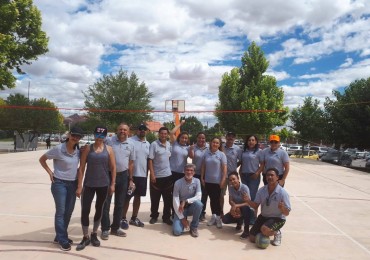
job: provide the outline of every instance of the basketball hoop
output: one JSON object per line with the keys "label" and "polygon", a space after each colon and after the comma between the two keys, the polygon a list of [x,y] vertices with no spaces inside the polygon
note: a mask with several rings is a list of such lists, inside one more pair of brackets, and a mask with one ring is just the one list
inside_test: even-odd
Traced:
{"label": "basketball hoop", "polygon": [[[172,112],[174,116],[174,119],[175,125],[179,125],[180,123],[180,118],[179,113],[181,113],[185,112],[185,100],[166,100],[165,103],[165,111],[168,112]],[[176,136],[178,136],[180,132],[180,130],[179,128],[176,132]]]}

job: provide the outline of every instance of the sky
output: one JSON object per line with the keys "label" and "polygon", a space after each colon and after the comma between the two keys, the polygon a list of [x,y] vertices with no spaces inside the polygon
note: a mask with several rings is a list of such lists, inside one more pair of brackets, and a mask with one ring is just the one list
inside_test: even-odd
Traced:
{"label": "sky", "polygon": [[[120,68],[135,73],[154,95],[151,104],[156,110],[165,110],[165,100],[185,100],[185,109],[191,111],[213,111],[218,98],[218,90],[223,74],[241,65],[241,57],[253,40],[260,46],[269,62],[268,74],[276,77],[278,86],[285,90],[284,105],[292,109],[302,104],[305,97],[312,96],[323,103],[326,97],[333,98],[332,90],[342,90],[355,80],[370,77],[370,1],[366,0],[222,0],[209,0],[205,2],[197,0],[57,0],[34,0],[34,4],[41,11],[43,23],[42,27],[49,37],[49,52],[23,68],[27,75],[18,76],[16,89],[0,91],[0,97],[5,98],[11,93],[21,93],[32,98],[45,97],[61,108],[84,108],[83,92],[105,74],[115,74]],[[212,113],[199,113],[194,115],[212,123]],[[154,118],[162,122],[171,114],[158,113]],[[74,113],[74,110],[65,110],[61,113]]]}

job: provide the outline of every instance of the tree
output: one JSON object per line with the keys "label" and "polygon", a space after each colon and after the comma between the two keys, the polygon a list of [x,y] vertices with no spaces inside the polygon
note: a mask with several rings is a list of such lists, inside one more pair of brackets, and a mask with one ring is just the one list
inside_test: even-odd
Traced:
{"label": "tree", "polygon": [[19,135],[25,145],[25,133],[29,133],[28,145],[41,133],[49,133],[63,130],[63,117],[58,111],[56,106],[51,102],[43,98],[31,100],[31,101],[23,95],[17,93],[17,94],[8,96],[6,103],[7,106],[16,106],[4,110],[4,116],[6,124],[6,128],[16,131]]}
{"label": "tree", "polygon": [[369,104],[370,96],[370,77],[366,79],[354,80],[342,93],[338,91],[333,91],[333,95],[335,96],[336,100],[327,99],[324,105],[331,139],[336,145],[337,149],[341,145],[363,149],[370,149],[370,102]]}
{"label": "tree", "polygon": [[16,1],[0,1],[0,85],[0,89],[3,90],[6,88],[14,88],[16,79],[11,72],[15,69],[20,74],[24,73],[21,68],[21,65],[26,64],[31,64],[31,60],[36,60],[38,56],[47,52],[48,39],[45,32],[41,30],[41,15],[38,9],[33,4],[32,0],[18,0]]}
{"label": "tree", "polygon": [[320,102],[312,97],[306,97],[302,106],[299,107],[292,110],[290,117],[292,124],[292,129],[298,132],[298,137],[302,143],[302,147],[308,143],[314,143],[316,144],[320,141],[325,138],[325,131],[323,131],[326,124],[325,122],[324,111],[319,107]]}
{"label": "tree", "polygon": [[242,64],[239,69],[235,68],[229,73],[224,73],[219,90],[219,101],[216,105],[216,111],[237,111],[246,110],[250,112],[246,113],[228,113],[216,112],[216,115],[222,127],[229,131],[244,135],[249,134],[267,134],[276,126],[282,125],[286,122],[288,109],[283,107],[284,94],[282,89],[277,86],[276,78],[264,74],[268,67],[268,63],[261,49],[253,42],[249,47],[242,58]]}
{"label": "tree", "polygon": [[[115,129],[120,122],[125,122],[131,125],[137,125],[152,118],[149,113],[142,110],[148,111],[154,109],[150,105],[151,98],[153,95],[148,89],[144,82],[140,83],[135,73],[131,73],[130,78],[127,74],[127,72],[121,69],[116,75],[105,75],[84,92],[85,99],[85,107],[89,109],[88,115],[92,120],[96,120],[106,125],[111,129]],[[134,111],[139,110],[142,112],[126,112],[129,111]],[[117,112],[110,111],[115,109]],[[120,111],[125,110],[127,111],[120,112]]]}

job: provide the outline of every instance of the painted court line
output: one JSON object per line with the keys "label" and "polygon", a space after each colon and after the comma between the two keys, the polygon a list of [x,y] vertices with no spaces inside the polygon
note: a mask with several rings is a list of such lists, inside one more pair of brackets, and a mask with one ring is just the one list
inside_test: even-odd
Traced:
{"label": "painted court line", "polygon": [[357,241],[347,234],[334,224],[314,209],[301,199],[294,195],[292,196],[303,204],[318,216],[334,228],[344,236],[362,249],[368,254],[370,255],[370,251],[365,247]]}

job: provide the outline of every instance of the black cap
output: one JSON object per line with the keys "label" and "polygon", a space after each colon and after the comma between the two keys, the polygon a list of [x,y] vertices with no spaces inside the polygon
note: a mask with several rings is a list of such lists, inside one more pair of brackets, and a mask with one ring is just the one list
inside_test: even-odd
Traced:
{"label": "black cap", "polygon": [[78,135],[82,137],[83,137],[84,133],[82,129],[78,127],[72,127],[70,130],[70,134],[73,135]]}
{"label": "black cap", "polygon": [[233,132],[229,132],[225,135],[227,136],[231,136],[236,137],[236,134]]}
{"label": "black cap", "polygon": [[146,125],[142,123],[142,124],[139,125],[137,129],[140,130],[148,130],[148,129]]}
{"label": "black cap", "polygon": [[107,128],[103,126],[97,126],[94,131],[94,134],[98,134],[103,136],[107,136]]}

